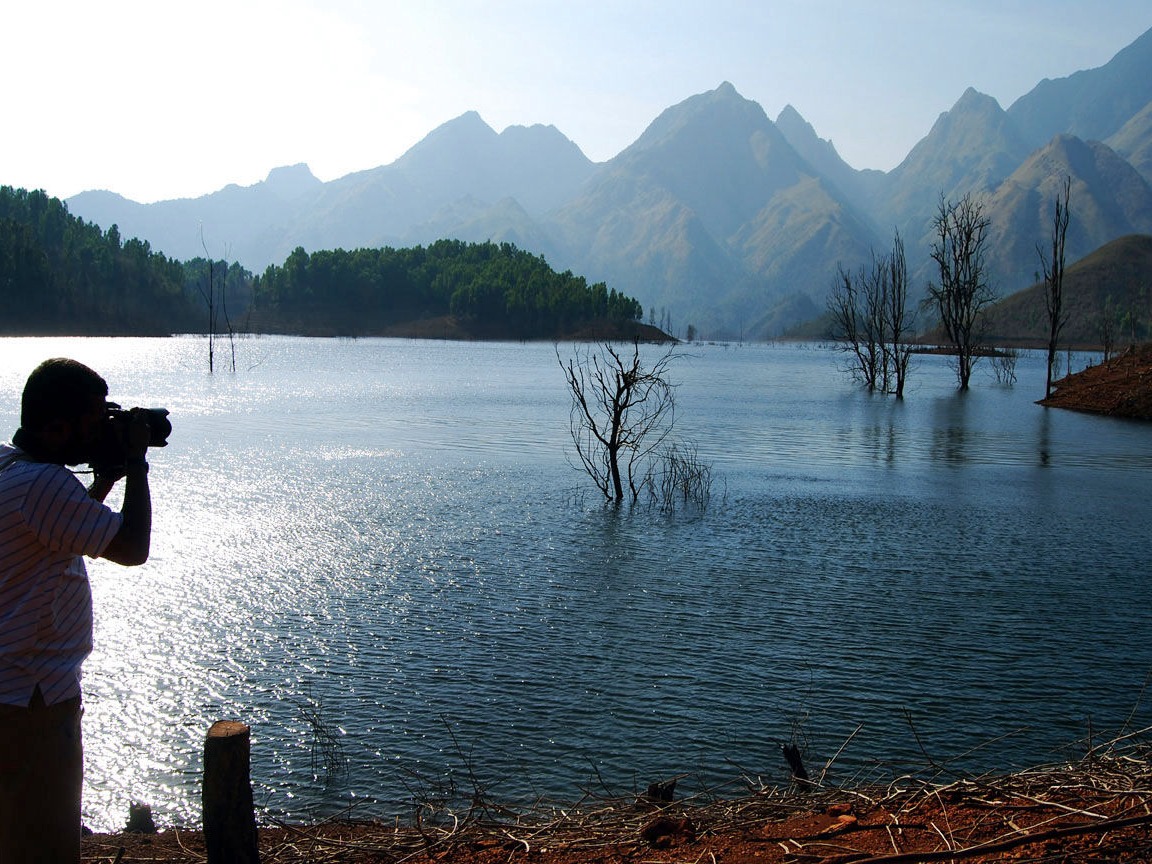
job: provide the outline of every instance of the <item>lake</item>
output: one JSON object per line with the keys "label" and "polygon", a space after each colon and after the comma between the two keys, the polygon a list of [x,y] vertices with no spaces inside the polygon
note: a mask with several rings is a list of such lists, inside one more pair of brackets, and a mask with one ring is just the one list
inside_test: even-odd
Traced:
{"label": "lake", "polygon": [[679,432],[713,468],[712,500],[705,512],[607,507],[574,462],[568,431],[569,398],[553,345],[368,339],[334,340],[262,337],[236,341],[236,372],[229,371],[226,342],[210,376],[205,339],[0,339],[0,420],[15,430],[20,390],[31,367],[50,355],[74,356],[101,371],[121,405],[167,406],[173,414],[171,446],[151,453],[155,519],[152,559],[141,569],[91,562],[98,644],[85,669],[86,824],[97,830],[123,826],[130,801],[150,802],[160,825],[198,824],[203,737],[214,720],[235,718],[251,725],[256,806],[276,818],[313,819],[336,813],[410,816],[418,803],[483,791],[494,802],[575,801],[585,793],[623,795],[675,776],[685,791],[788,783],[780,744],[796,741],[814,775],[830,761],[828,783],[869,782],[936,764],[964,773],[1025,767],[1083,754],[1086,740],[1152,724],[1143,690],[1152,669],[1148,580],[1152,548],[1152,425],[1040,408],[1044,358],[1025,354],[1014,387],[1001,386],[981,364],[968,394],[958,394],[946,357],[917,357],[905,401],[867,395],[846,380],[837,354],[815,345],[693,345],[673,365]]}

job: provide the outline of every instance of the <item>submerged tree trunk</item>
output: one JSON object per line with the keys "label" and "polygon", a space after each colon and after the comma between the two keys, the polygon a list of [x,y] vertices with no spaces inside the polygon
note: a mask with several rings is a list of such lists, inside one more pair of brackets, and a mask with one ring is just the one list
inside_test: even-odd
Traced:
{"label": "submerged tree trunk", "polygon": [[1047,316],[1049,324],[1045,400],[1051,396],[1059,337],[1067,318],[1063,308],[1063,282],[1065,266],[1065,241],[1069,220],[1069,205],[1071,177],[1066,177],[1062,188],[1055,197],[1050,250],[1048,256],[1038,245],[1037,249],[1043,270]]}

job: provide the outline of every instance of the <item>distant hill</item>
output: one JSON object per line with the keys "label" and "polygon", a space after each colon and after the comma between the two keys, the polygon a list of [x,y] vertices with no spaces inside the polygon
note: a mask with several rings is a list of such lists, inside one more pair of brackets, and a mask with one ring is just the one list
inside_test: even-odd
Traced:
{"label": "distant hill", "polygon": [[[886,173],[876,170],[857,170],[843,160],[830,140],[820,138],[814,129],[790,103],[777,116],[775,124],[790,145],[817,173],[835,186],[851,200],[858,202],[872,202],[883,188]],[[871,211],[874,206],[870,203],[864,209]]]}
{"label": "distant hill", "polygon": [[920,243],[928,233],[942,196],[953,201],[969,193],[987,195],[1026,158],[1030,149],[994,98],[969,88],[951,110],[940,115],[928,134],[886,178],[880,209],[886,221],[895,224],[910,241]]}
{"label": "distant hill", "polygon": [[1136,114],[1117,132],[1105,141],[1110,147],[1127,160],[1143,177],[1147,182],[1152,183],[1152,101]]}
{"label": "distant hill", "polygon": [[[245,187],[232,185],[200,198],[138,204],[109,192],[85,192],[67,200],[71,211],[100,225],[117,224],[124,235],[142,237],[171,256],[185,259],[204,254],[228,255],[254,271],[283,262],[298,245],[314,252],[325,249],[420,245],[444,238],[507,241],[526,247],[540,238],[527,223],[571,198],[595,168],[575,145],[552,127],[511,127],[498,135],[472,111],[437,128],[392,164],[321,183],[304,164],[272,170],[264,182]],[[468,236],[459,236],[459,226],[473,221],[494,206],[501,215]],[[503,230],[522,215],[528,221],[519,235]]]}
{"label": "distant hill", "polygon": [[866,254],[876,234],[836,185],[820,177],[798,154],[757,104],[741,97],[730,83],[669,108],[628,148],[597,172],[578,198],[552,217],[561,243],[561,263],[615,284],[663,286],[655,302],[675,310],[675,322],[694,325],[703,332],[730,332],[734,322],[744,322],[752,339],[770,335],[762,320],[793,296],[819,296],[833,277],[837,259],[857,260]]}
{"label": "distant hill", "polygon": [[1055,80],[1045,79],[1009,107],[1007,114],[1032,148],[1041,146],[1057,134],[1066,133],[1087,140],[1104,140],[1117,132],[1135,115],[1152,101],[1152,29],[1121,50],[1106,66],[1077,72],[1070,76]]}
{"label": "distant hill", "polygon": [[81,193],[66,201],[71,212],[106,228],[116,224],[123,235],[145,239],[154,247],[175,258],[187,260],[197,256],[226,257],[240,262],[249,269],[258,270],[271,263],[282,263],[289,251],[281,251],[282,238],[293,233],[294,213],[308,210],[316,205],[326,186],[304,165],[272,169],[265,181],[248,187],[233,185],[197,199],[177,199],[141,205],[109,191],[93,191]]}
{"label": "distant hill", "polygon": [[1072,136],[1058,135],[1045,147],[1030,155],[987,199],[986,213],[991,220],[989,265],[999,278],[1003,294],[1012,286],[1031,285],[1040,266],[1036,245],[1047,242],[1051,232],[1052,203],[1065,176],[1072,180],[1070,199],[1071,216],[1067,236],[1067,261],[1078,260],[1115,238],[1131,234],[1152,234],[1152,189],[1129,163],[1101,142],[1086,142]]}
{"label": "distant hill", "polygon": [[[1068,264],[1065,272],[1064,299],[1067,321],[1062,334],[1062,344],[1098,346],[1103,342],[1105,316],[1112,316],[1116,347],[1152,339],[1152,236],[1143,234],[1126,236],[1110,242],[1083,258]],[[1035,284],[1011,295],[989,309],[986,325],[987,341],[993,344],[1046,344],[1048,323],[1043,284]]]}
{"label": "distant hill", "polygon": [[1067,175],[1073,179],[1069,252],[1081,256],[1122,235],[1152,232],[1152,29],[1099,68],[1040,82],[1005,111],[993,98],[969,88],[938,119],[895,170],[857,171],[789,104],[774,121],[728,82],[663,110],[634,143],[606,163],[594,163],[552,126],[511,127],[497,134],[473,111],[436,128],[395,162],[321,184],[303,165],[273,170],[261,184],[223,189],[200,198],[141,205],[106,192],[86,192],[68,201],[76,215],[147,240],[152,247],[178,258],[225,252],[255,272],[282,262],[298,245],[310,251],[429,244],[441,238],[512,243],[569,270],[634,297],[681,333],[691,324],[703,338],[769,338],[822,310],[838,264],[854,268],[890,245],[895,230],[904,238],[915,295],[932,275],[928,254],[932,219],[941,200],[974,194],[993,221],[994,249],[989,259],[991,280],[1003,295],[1028,287],[1037,264],[1034,245],[1044,240],[1051,193]]}

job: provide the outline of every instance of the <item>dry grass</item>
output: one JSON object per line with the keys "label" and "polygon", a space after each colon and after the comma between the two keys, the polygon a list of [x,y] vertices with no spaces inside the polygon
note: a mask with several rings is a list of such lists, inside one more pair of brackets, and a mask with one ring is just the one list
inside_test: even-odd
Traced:
{"label": "dry grass", "polygon": [[[260,828],[260,853],[263,864],[297,864],[301,862],[457,862],[461,864],[505,864],[514,860],[561,864],[619,861],[760,864],[819,862],[841,864],[901,864],[914,861],[1152,861],[1152,749],[1143,730],[1095,748],[1078,761],[999,776],[983,776],[942,783],[907,775],[879,787],[841,788],[796,784],[786,789],[746,787],[738,797],[701,796],[663,803],[642,798],[586,799],[565,808],[543,804],[515,812],[477,799],[464,813],[427,811],[407,825],[340,819],[309,826],[274,824]],[[207,860],[201,832],[170,830],[154,835],[95,835],[84,840],[84,862],[202,862]]]}

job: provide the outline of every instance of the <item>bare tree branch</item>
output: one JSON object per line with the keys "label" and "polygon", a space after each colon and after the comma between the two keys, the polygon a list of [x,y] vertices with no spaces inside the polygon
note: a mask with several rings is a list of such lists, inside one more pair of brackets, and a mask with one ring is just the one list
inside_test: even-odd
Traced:
{"label": "bare tree branch", "polygon": [[634,342],[630,356],[608,342],[593,348],[577,349],[573,357],[565,361],[556,349],[557,357],[571,393],[570,432],[580,464],[608,501],[623,502],[626,484],[631,500],[638,498],[644,475],[643,464],[671,433],[674,422],[675,404],[673,388],[666,377],[675,353],[674,347],[669,348],[646,368],[642,361],[639,342]]}
{"label": "bare tree branch", "polygon": [[902,399],[911,356],[909,313],[907,307],[908,276],[903,243],[897,231],[891,254],[877,256],[874,252],[870,269],[862,267],[856,277],[839,266],[836,285],[829,297],[829,310],[833,318],[834,336],[845,351],[851,355],[847,371],[871,391],[891,393]]}
{"label": "bare tree branch", "polygon": [[930,283],[928,287],[929,302],[934,304],[944,330],[956,353],[956,368],[960,390],[967,390],[982,334],[979,329],[984,309],[998,298],[988,281],[986,258],[990,219],[984,215],[982,205],[967,194],[957,202],[946,201],[942,196],[933,225],[935,236],[930,255],[938,266],[939,283]]}

